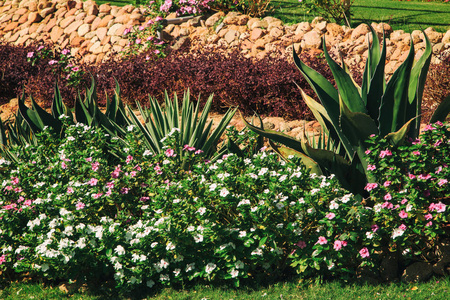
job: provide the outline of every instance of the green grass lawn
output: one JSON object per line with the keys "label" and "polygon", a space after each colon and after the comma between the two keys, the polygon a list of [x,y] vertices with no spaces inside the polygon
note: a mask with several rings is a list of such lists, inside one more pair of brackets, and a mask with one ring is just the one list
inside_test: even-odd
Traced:
{"label": "green grass lawn", "polygon": [[16,283],[0,290],[0,299],[62,299],[66,298],[90,300],[109,299],[148,299],[165,300],[169,299],[178,300],[198,300],[205,299],[212,300],[219,299],[227,300],[231,299],[238,300],[260,300],[319,299],[331,299],[335,300],[362,299],[372,300],[381,299],[447,300],[450,292],[450,277],[445,278],[433,279],[426,283],[416,284],[408,284],[396,283],[380,285],[354,284],[343,284],[338,282],[322,283],[315,282],[299,284],[294,282],[281,283],[264,287],[251,288],[245,287],[238,289],[203,286],[196,286],[189,289],[177,289],[169,288],[163,289],[151,295],[140,292],[129,294],[117,295],[115,291],[108,289],[78,291],[70,295],[63,292],[56,286],[46,286],[42,284]]}
{"label": "green grass lawn", "polygon": [[[415,30],[425,29],[431,26],[437,31],[444,32],[450,29],[450,3],[434,2],[406,1],[384,0],[355,0],[352,10],[353,15],[352,24],[353,28],[364,22],[370,23],[373,22],[385,22],[390,24],[394,30],[401,29],[407,32],[411,32]],[[296,23],[306,21],[311,21],[315,16],[306,14],[300,6],[298,0],[272,0],[275,10],[271,15],[280,19],[287,23]],[[122,6],[130,3],[134,3],[134,0],[122,0],[116,1],[96,0],[100,4],[109,2],[114,5]],[[141,4],[144,1],[140,0]]]}
{"label": "green grass lawn", "polygon": [[[375,22],[385,22],[391,25],[394,30],[401,29],[407,32],[411,32],[415,30],[425,29],[431,26],[437,31],[444,32],[450,29],[450,3],[407,1],[381,0],[355,0],[352,9],[352,26],[353,28],[364,22],[368,23]],[[308,15],[299,7],[298,0],[274,0],[272,1],[276,8],[273,15],[287,23],[296,23],[304,21],[311,21],[314,16]]]}

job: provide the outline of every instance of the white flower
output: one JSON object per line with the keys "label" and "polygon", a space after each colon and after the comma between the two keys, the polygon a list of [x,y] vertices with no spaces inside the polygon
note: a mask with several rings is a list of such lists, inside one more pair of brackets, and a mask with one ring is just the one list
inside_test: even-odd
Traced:
{"label": "white flower", "polygon": [[284,181],[285,179],[286,181],[287,175],[282,175],[279,179],[280,182]]}
{"label": "white flower", "polygon": [[154,242],[151,244],[151,248],[157,247],[155,246],[159,243],[158,242]]}
{"label": "white flower", "polygon": [[392,233],[392,239],[394,239],[398,237],[403,235],[404,232],[405,231],[399,228],[396,228]]}
{"label": "white flower", "polygon": [[75,247],[82,249],[86,246],[86,240],[83,236],[82,238],[80,238],[77,242]]}
{"label": "white flower", "polygon": [[248,205],[252,204],[250,202],[250,200],[246,199],[242,200],[238,203],[238,205],[236,206],[240,207],[238,206],[244,205]]}
{"label": "white flower", "polygon": [[375,205],[374,204],[373,210],[374,208],[374,211],[378,213],[379,212],[380,212],[382,208],[382,204],[380,203]]}
{"label": "white flower", "polygon": [[251,163],[251,159],[247,158],[245,160],[244,158],[244,163],[247,165]]}
{"label": "white flower", "polygon": [[372,232],[366,232],[366,236],[368,239],[372,239],[374,235],[374,233]]}
{"label": "white flower", "polygon": [[123,247],[120,245],[119,245],[114,249],[115,253],[117,253],[119,255],[124,255],[125,253],[125,251],[124,247]]}
{"label": "white flower", "polygon": [[239,271],[235,269],[232,269],[232,271],[230,273],[232,277],[232,278],[236,278],[239,274]]}
{"label": "white flower", "polygon": [[169,265],[169,262],[165,261],[167,260],[162,259],[161,260],[158,266],[162,269],[166,269]]}
{"label": "white flower", "polygon": [[220,192],[220,196],[225,197],[229,194],[229,192],[226,188],[222,188]]}
{"label": "white flower", "polygon": [[143,154],[143,156],[149,156],[153,154],[150,150],[145,150]]}
{"label": "white flower", "polygon": [[351,194],[347,194],[345,195],[341,198],[341,202],[346,203],[349,201],[350,201],[350,200],[353,195],[354,194],[349,193]]}
{"label": "white flower", "polygon": [[217,266],[216,264],[212,263],[208,263],[205,268],[206,273],[210,274]]}
{"label": "white flower", "polygon": [[191,227],[190,225],[187,229],[188,232],[191,232],[195,230],[195,227],[191,225]]}
{"label": "white flower", "polygon": [[278,228],[283,228],[284,226],[284,224],[282,223],[280,223],[275,226]]}
{"label": "white flower", "polygon": [[204,207],[202,207],[198,209],[197,212],[198,213],[201,215],[205,214],[206,212],[206,208]]}
{"label": "white flower", "polygon": [[258,176],[261,176],[268,172],[268,168],[261,168],[260,172],[259,170]]}
{"label": "white flower", "polygon": [[209,188],[210,191],[214,191],[217,187],[217,184],[214,183],[210,185]]}
{"label": "white flower", "polygon": [[170,278],[168,274],[160,274],[160,281],[170,281]]}
{"label": "white flower", "polygon": [[313,189],[310,191],[311,195],[313,195],[320,191],[320,189]]}
{"label": "white flower", "polygon": [[175,249],[175,245],[171,242],[170,241],[166,247],[166,250],[170,251],[168,250],[174,250]]}
{"label": "white flower", "polygon": [[251,255],[262,255],[263,253],[262,254],[262,249],[260,248],[256,248],[255,250],[251,252]]}
{"label": "white flower", "polygon": [[133,131],[133,130],[135,126],[134,125],[131,125],[127,126],[127,131],[129,132]]}
{"label": "white flower", "polygon": [[194,236],[194,239],[196,243],[199,243],[203,241],[203,235],[199,234],[196,236]]}
{"label": "white flower", "polygon": [[413,205],[409,204],[407,204],[406,207],[406,212],[410,212],[413,208]]}
{"label": "white flower", "polygon": [[236,269],[242,269],[244,268],[244,264],[243,262],[239,260],[239,262],[238,260],[235,264]]}
{"label": "white flower", "polygon": [[251,212],[255,212],[259,209],[258,208],[256,205],[255,207],[251,207]]}
{"label": "white flower", "polygon": [[194,269],[195,269],[195,263],[190,263],[192,264],[187,264],[185,271],[186,272],[188,272]]}
{"label": "white flower", "polygon": [[285,205],[282,203],[280,202],[276,204],[276,207],[281,210],[283,208],[284,208]]}
{"label": "white flower", "polygon": [[179,275],[181,271],[182,270],[178,268],[173,271],[173,272],[175,275],[175,277],[179,276]]}
{"label": "white flower", "polygon": [[239,231],[239,237],[245,237],[246,235],[246,231]]}
{"label": "white flower", "polygon": [[334,200],[330,202],[330,209],[332,210],[337,209],[339,208],[339,204],[335,201]]}

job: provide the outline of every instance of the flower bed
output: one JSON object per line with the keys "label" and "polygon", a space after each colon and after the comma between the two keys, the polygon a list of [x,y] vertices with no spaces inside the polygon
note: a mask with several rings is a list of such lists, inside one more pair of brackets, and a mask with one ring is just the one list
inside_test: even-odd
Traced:
{"label": "flower bed", "polygon": [[[143,286],[168,285],[191,281],[225,281],[237,285],[246,279],[261,280],[269,276],[273,279],[296,273],[303,277],[322,275],[353,276],[361,266],[370,266],[376,272],[383,258],[390,253],[399,253],[399,264],[406,266],[416,261],[437,262],[442,256],[435,253],[437,246],[449,237],[447,207],[450,193],[448,189],[450,134],[448,125],[435,124],[410,146],[392,147],[374,137],[370,152],[379,182],[367,187],[373,195],[362,202],[342,189],[334,178],[314,175],[293,158],[293,163],[280,162],[277,155],[263,151],[246,159],[227,154],[215,163],[206,162],[199,150],[175,144],[178,131],[174,130],[164,139],[165,151],[155,155],[143,149],[134,135],[135,129],[131,125],[125,138],[130,145],[119,158],[111,155],[107,148],[121,145],[118,139],[112,139],[101,130],[78,124],[67,127],[64,138],[59,139],[48,129],[38,135],[38,145],[18,148],[13,151],[20,160],[17,164],[1,159],[2,188],[0,218],[1,250],[1,269],[6,278],[14,278],[16,272],[58,280],[92,281],[114,279],[119,287],[129,289]],[[180,162],[188,160],[191,168],[180,169]]]}

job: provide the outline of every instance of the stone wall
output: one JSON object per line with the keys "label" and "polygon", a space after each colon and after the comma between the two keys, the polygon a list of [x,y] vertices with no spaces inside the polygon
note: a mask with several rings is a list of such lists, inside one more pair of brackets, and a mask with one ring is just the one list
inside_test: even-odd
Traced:
{"label": "stone wall", "polygon": [[[43,0],[38,1],[0,0],[0,38],[7,42],[26,45],[34,41],[51,41],[63,48],[70,46],[72,53],[87,63],[98,63],[110,57],[112,52],[120,52],[128,43],[124,31],[134,25],[145,25],[150,18],[144,16],[144,7],[137,8],[130,5],[123,7],[117,7],[107,4],[97,5],[94,1],[66,0],[57,1]],[[279,50],[291,57],[292,47],[297,51],[321,51],[321,38],[325,35],[327,47],[332,55],[337,56],[339,52],[343,53],[348,64],[358,67],[363,67],[367,54],[367,40],[370,36],[368,26],[363,24],[354,29],[327,22],[318,17],[312,23],[304,22],[292,25],[284,25],[281,20],[271,17],[260,19],[233,12],[226,14],[220,12],[213,15],[194,18],[180,25],[168,24],[162,33],[164,39],[175,40],[177,46],[189,40],[193,47],[239,47],[244,55],[258,58],[269,54],[274,50]],[[411,35],[399,30],[395,31],[387,24],[371,24],[381,37],[384,28],[387,38],[387,61],[386,72],[391,74],[406,57],[409,49],[409,42],[412,37],[417,59],[423,52],[424,47],[423,34],[419,31],[414,31]],[[434,54],[450,51],[450,30],[444,34],[435,31],[430,27],[425,30],[433,46]],[[433,56],[433,63],[439,63],[438,56]]]}

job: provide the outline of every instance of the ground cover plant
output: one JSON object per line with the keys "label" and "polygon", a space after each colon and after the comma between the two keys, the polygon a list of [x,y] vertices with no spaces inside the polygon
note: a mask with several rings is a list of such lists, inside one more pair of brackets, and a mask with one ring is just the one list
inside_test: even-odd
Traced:
{"label": "ground cover plant", "polygon": [[[204,161],[202,153],[188,147],[181,149],[191,160],[190,169],[183,171],[177,158],[177,135],[182,133],[175,129],[164,139],[165,151],[156,155],[144,149],[134,135],[135,128],[129,127],[125,139],[130,147],[124,149],[123,158],[108,155],[107,146],[124,147],[119,139],[110,140],[103,130],[79,124],[68,125],[63,139],[49,129],[37,134],[38,144],[15,149],[18,163],[1,159],[3,192],[1,196],[2,274],[9,280],[16,278],[15,272],[55,280],[71,280],[95,282],[114,279],[117,286],[126,290],[144,286],[149,287],[199,281],[226,282],[237,285],[248,280],[259,281],[267,277],[280,278],[297,273],[303,278],[314,276],[352,276],[359,266],[372,266],[376,270],[383,252],[375,251],[380,240],[367,232],[386,233],[389,241],[403,249],[397,238],[407,232],[408,239],[400,239],[421,249],[420,253],[415,250],[406,253],[411,260],[422,260],[423,252],[432,253],[436,243],[448,235],[443,229],[448,220],[445,202],[428,203],[420,198],[407,198],[412,209],[401,210],[397,221],[391,219],[392,210],[379,212],[377,202],[372,205],[357,200],[340,187],[333,176],[328,178],[312,174],[297,161],[290,163],[280,162],[277,155],[263,151],[251,158],[244,159],[232,154],[226,155],[215,163]],[[427,159],[426,148],[435,151],[433,159],[441,164],[437,193],[448,197],[448,182],[439,179],[448,178],[447,155],[450,143],[448,127],[437,124],[420,139],[428,142],[420,149],[424,154],[420,159]],[[428,210],[434,226],[419,227],[411,234],[401,226],[402,234],[398,234],[398,221],[409,222],[402,214],[410,214],[412,223],[416,212]],[[392,146],[379,154],[397,151]],[[67,116],[61,116],[62,122],[71,122]],[[373,147],[373,153],[378,156],[378,150]]]}

